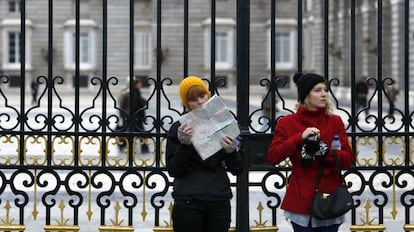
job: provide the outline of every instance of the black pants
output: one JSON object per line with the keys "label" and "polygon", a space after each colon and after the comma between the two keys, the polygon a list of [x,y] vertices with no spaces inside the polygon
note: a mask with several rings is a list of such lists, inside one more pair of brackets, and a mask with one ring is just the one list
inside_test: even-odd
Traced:
{"label": "black pants", "polygon": [[173,226],[174,232],[227,232],[230,226],[231,216],[231,212],[230,201],[217,201],[213,202],[201,201],[196,201],[190,200],[186,201],[176,200],[173,209],[172,214]]}

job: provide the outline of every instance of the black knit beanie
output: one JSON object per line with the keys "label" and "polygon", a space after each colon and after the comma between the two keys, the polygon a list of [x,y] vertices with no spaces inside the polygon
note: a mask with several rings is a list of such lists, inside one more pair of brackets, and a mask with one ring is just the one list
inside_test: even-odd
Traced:
{"label": "black knit beanie", "polygon": [[326,79],[322,76],[318,74],[312,73],[305,73],[307,74],[301,73],[296,73],[293,78],[294,81],[297,86],[298,92],[298,100],[302,105],[307,95],[315,85],[319,83],[324,82],[326,83]]}

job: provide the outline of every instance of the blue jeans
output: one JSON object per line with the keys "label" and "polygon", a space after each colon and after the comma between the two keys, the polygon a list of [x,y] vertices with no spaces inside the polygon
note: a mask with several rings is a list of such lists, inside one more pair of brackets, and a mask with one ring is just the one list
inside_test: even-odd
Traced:
{"label": "blue jeans", "polygon": [[173,207],[172,214],[173,226],[174,232],[227,232],[230,226],[231,216],[231,209],[229,200],[223,201],[216,201],[212,202],[195,200],[176,200]]}
{"label": "blue jeans", "polygon": [[337,232],[339,228],[340,225],[338,224],[333,225],[329,226],[318,227],[312,228],[311,223],[310,221],[309,224],[307,227],[303,227],[297,224],[293,223],[292,224],[294,231],[295,232]]}

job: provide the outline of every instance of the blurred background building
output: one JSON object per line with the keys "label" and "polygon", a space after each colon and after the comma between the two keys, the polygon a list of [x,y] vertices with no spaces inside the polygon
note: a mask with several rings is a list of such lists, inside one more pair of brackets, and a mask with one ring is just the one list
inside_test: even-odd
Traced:
{"label": "blurred background building", "polygon": [[[92,0],[82,0],[80,7],[80,87],[89,88],[91,76],[102,76],[103,50],[106,49],[107,75],[118,77],[121,83],[125,83],[129,72],[129,60],[133,57],[133,75],[144,77],[157,75],[156,52],[158,43],[161,47],[161,77],[167,76],[178,81],[183,77],[183,67],[184,53],[183,49],[184,19],[183,2],[176,0],[162,1],[161,34],[157,32],[157,0],[134,0],[134,19],[130,21],[130,1],[108,0],[106,38],[103,34],[102,1]],[[26,1],[26,15],[25,62],[26,80],[47,75],[49,54],[52,55],[53,76],[62,76],[68,86],[73,86],[75,71],[75,1],[53,1],[53,15],[48,14],[49,1],[45,0]],[[377,26],[379,9],[377,1],[367,0],[358,0],[356,9],[355,48],[356,77],[376,77],[380,68],[384,77],[391,77],[399,83],[403,76],[404,58],[404,0],[384,0],[380,9],[381,25]],[[212,7],[211,1],[193,0],[189,2],[188,29],[188,73],[209,78],[213,61],[215,75],[228,80],[227,86],[235,85],[236,39],[236,0],[218,0],[214,2],[215,25],[211,23]],[[351,54],[350,1],[331,1],[303,0],[302,10],[303,22],[303,71],[323,73],[325,65],[324,52],[329,54],[329,78],[338,78],[343,86],[350,86],[350,71]],[[0,5],[0,73],[11,78],[10,87],[19,87],[20,82],[21,20],[21,0],[1,0]],[[297,27],[298,9],[297,0],[276,0],[275,19],[275,58],[276,75],[288,78],[297,70]],[[252,0],[250,10],[250,70],[251,84],[257,84],[260,79],[270,77],[271,0]],[[211,26],[215,26],[215,61],[210,60]],[[329,10],[329,30],[325,33],[324,26],[325,9]],[[381,66],[378,67],[378,45],[381,46]],[[49,31],[48,18],[53,17],[53,31]],[[103,39],[107,39],[107,47],[100,46]],[[132,52],[129,42],[132,37],[134,46]],[[382,35],[380,44],[377,36],[379,31]],[[414,34],[410,33],[410,46]],[[53,44],[50,53],[49,41]]]}

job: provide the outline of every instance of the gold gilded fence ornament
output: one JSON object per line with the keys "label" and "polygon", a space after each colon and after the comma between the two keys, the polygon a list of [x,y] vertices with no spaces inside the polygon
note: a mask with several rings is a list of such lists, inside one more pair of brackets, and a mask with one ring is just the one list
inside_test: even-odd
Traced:
{"label": "gold gilded fence ornament", "polygon": [[39,211],[37,209],[37,176],[38,178],[37,173],[37,169],[34,170],[33,193],[33,209],[32,214],[35,221],[37,217],[37,216],[39,213]]}
{"label": "gold gilded fence ornament", "polygon": [[88,201],[87,199],[88,205],[88,209],[86,213],[88,217],[89,222],[90,221],[93,213],[92,208],[92,177],[91,171],[89,169],[88,174],[88,197],[87,195]]}
{"label": "gold gilded fence ornament", "polygon": [[[17,165],[20,159],[20,153],[18,152],[18,148],[20,145],[20,141],[18,137],[19,136],[11,135],[2,135],[1,134],[0,139],[3,145],[0,149],[1,153],[0,165]],[[9,151],[4,147],[9,146],[10,146],[11,148],[11,145],[16,145]],[[13,150],[13,149],[17,152],[14,154],[9,153]]]}
{"label": "gold gilded fence ornament", "polygon": [[[259,220],[254,220],[254,221],[256,224],[256,226],[252,227],[250,227],[249,231],[252,232],[278,232],[278,227],[276,226],[266,226],[267,220],[263,221],[262,217],[264,208],[261,201],[259,201],[257,208],[257,209],[259,213]],[[236,232],[236,228],[232,227],[229,230],[229,232]]]}
{"label": "gold gilded fence ornament", "polygon": [[259,221],[255,220],[253,221],[257,224],[256,225],[255,227],[251,227],[250,230],[252,232],[258,231],[265,232],[276,232],[278,231],[278,227],[276,226],[266,226],[267,220],[264,220],[263,222],[263,212],[264,208],[261,201],[259,201],[257,208],[257,209],[259,213]]}
{"label": "gold gilded fence ornament", "polygon": [[157,226],[153,228],[153,231],[156,232],[171,232],[173,231],[172,222],[172,212],[173,204],[172,201],[169,205],[168,209],[169,211],[169,222],[168,222],[164,220],[164,223],[167,225],[165,226]]}
{"label": "gold gilded fence ornament", "polygon": [[75,231],[79,231],[79,226],[71,225],[67,225],[70,219],[64,217],[64,211],[65,205],[63,200],[61,200],[59,204],[60,213],[60,217],[58,220],[56,217],[55,222],[58,224],[56,225],[47,225],[44,227],[44,231],[47,232],[60,231],[58,232],[65,231],[63,232]]}
{"label": "gold gilded fence ornament", "polygon": [[131,226],[124,226],[120,225],[125,221],[123,219],[119,219],[119,214],[121,207],[119,203],[119,201],[116,201],[114,208],[115,210],[115,219],[111,219],[109,220],[113,223],[112,224],[111,226],[100,226],[99,229],[100,232],[111,232],[115,231],[120,232],[133,232],[134,230],[135,229]]}
{"label": "gold gilded fence ornament", "polygon": [[[384,137],[384,141],[382,149],[383,149],[383,158],[385,165],[392,167],[393,166],[403,166],[405,161],[405,156],[404,158],[405,150],[405,145],[404,140],[400,137],[392,136],[390,137]],[[398,215],[396,195],[397,197],[396,188],[396,171],[392,169],[392,209],[391,214],[393,218],[395,220],[397,213]],[[388,157],[387,159],[387,146],[385,145],[393,146],[397,146],[395,150],[398,150],[398,144],[399,145],[401,149],[401,154],[394,154],[394,157]],[[389,155],[392,156],[392,154]]]}
{"label": "gold gilded fence ornament", "polygon": [[[74,164],[74,157],[73,150],[72,146],[75,142],[74,138],[70,136],[56,136],[52,137],[52,153],[51,151],[53,165],[56,166],[69,166]],[[55,147],[59,146],[62,148],[64,147],[68,149],[68,150],[72,149],[72,154],[69,156],[65,156],[58,154],[56,154],[57,148]]]}
{"label": "gold gilded fence ornament", "polygon": [[[143,184],[143,188],[142,193],[143,191],[142,198],[142,210],[141,215],[143,219],[144,222],[146,218],[146,217],[148,214],[146,210],[146,199],[145,201],[146,195],[146,186],[147,185]],[[143,180],[145,184],[147,180],[146,174],[146,171],[144,171],[143,174]]]}
{"label": "gold gilded fence ornament", "polygon": [[[27,137],[24,141],[24,148],[25,150],[23,154],[24,158],[24,161],[25,165],[37,165],[41,166],[46,165],[47,161],[47,153],[48,151],[46,147],[47,141],[47,137],[45,136],[27,136]],[[37,147],[35,146],[40,146],[45,148],[41,151],[37,151],[30,149],[33,147]]]}
{"label": "gold gilded fence ornament", "polygon": [[88,149],[100,149],[95,147],[101,147],[101,142],[100,138],[95,137],[91,136],[81,136],[79,140],[78,148],[79,152],[79,162],[81,166],[98,166],[102,164],[102,157],[101,153],[97,150],[92,150],[91,154],[98,154],[93,156],[88,157],[84,150]]}
{"label": "gold gilded fence ornament", "polygon": [[406,224],[403,226],[404,230],[405,231],[414,231],[414,224]]}
{"label": "gold gilded fence ornament", "polygon": [[[114,140],[112,138],[108,138],[106,141],[106,151],[105,156],[106,162],[109,167],[125,167],[127,166],[129,162],[128,149],[128,142],[126,139],[121,142],[118,137],[114,139],[116,140],[112,142],[110,141]],[[120,152],[118,153],[114,150],[116,150],[118,145],[122,144],[123,143],[127,144],[126,145],[126,149],[125,147],[126,152]],[[112,152],[111,149],[110,144],[114,145],[113,146]],[[99,150],[99,154],[101,154],[103,150]]]}
{"label": "gold gilded fence ornament", "polygon": [[[372,136],[366,136],[362,137],[358,137],[356,141],[356,160],[357,166],[365,167],[369,167],[378,165],[379,160],[378,151],[378,143],[379,143],[378,139]],[[371,154],[367,155],[363,153],[361,154],[360,146],[363,147],[371,147],[375,154]]]}
{"label": "gold gilded fence ornament", "polygon": [[9,217],[11,207],[10,202],[11,201],[7,200],[4,209],[5,207],[5,213],[6,211],[4,218],[1,218],[0,216],[0,220],[2,224],[0,224],[0,231],[23,231],[25,230],[25,226],[24,225],[20,225],[14,224],[13,225],[14,219]]}
{"label": "gold gilded fence ornament", "polygon": [[376,218],[370,218],[369,213],[371,206],[368,200],[366,200],[365,205],[365,219],[361,217],[361,221],[364,223],[361,225],[353,225],[349,228],[352,232],[359,231],[368,231],[372,232],[379,231],[383,231],[385,230],[385,226],[382,224],[374,225],[373,223],[375,219]]}

